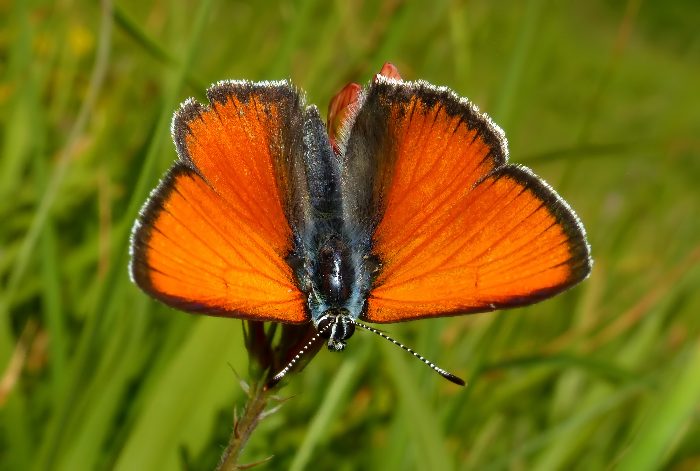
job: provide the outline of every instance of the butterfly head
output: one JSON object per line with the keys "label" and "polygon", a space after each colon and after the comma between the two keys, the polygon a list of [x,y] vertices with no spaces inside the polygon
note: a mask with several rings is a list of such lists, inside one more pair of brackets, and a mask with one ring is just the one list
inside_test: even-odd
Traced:
{"label": "butterfly head", "polygon": [[321,315],[316,323],[316,327],[320,336],[328,340],[328,349],[332,351],[343,351],[346,345],[346,340],[352,336],[355,330],[355,323],[349,311],[344,308],[332,308],[327,310]]}

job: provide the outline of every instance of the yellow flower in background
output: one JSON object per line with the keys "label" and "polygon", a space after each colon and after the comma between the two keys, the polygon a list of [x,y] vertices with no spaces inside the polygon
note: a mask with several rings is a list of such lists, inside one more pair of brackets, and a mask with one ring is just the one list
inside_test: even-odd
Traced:
{"label": "yellow flower in background", "polygon": [[95,41],[93,33],[83,25],[79,24],[75,24],[68,32],[68,43],[71,53],[78,58],[81,58],[93,50]]}

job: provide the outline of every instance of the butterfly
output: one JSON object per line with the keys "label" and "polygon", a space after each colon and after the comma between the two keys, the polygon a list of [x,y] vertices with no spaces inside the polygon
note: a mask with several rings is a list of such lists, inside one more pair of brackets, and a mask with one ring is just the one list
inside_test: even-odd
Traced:
{"label": "butterfly", "polygon": [[[219,81],[207,90],[208,105],[188,98],[174,115],[171,130],[178,158],[146,201],[134,226],[131,241],[131,278],[144,292],[170,306],[188,312],[280,323],[312,323],[331,351],[342,351],[357,326],[385,335],[361,321],[380,324],[496,310],[532,304],[566,290],[590,275],[592,261],[583,225],[567,203],[527,167],[508,163],[507,141],[503,131],[473,104],[450,90],[421,81],[403,81],[395,68],[388,63],[365,87],[351,84],[333,100],[326,127],[316,106],[306,104],[303,93],[288,82]],[[461,380],[404,347],[454,383],[464,384]]]}

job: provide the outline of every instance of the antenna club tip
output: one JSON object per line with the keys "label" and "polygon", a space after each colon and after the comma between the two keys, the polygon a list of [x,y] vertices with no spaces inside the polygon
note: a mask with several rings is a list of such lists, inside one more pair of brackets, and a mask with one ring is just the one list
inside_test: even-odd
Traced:
{"label": "antenna club tip", "polygon": [[383,338],[399,347],[417,358],[443,377],[453,383],[462,386],[467,386],[464,380],[454,375],[439,367],[427,359],[410,348],[395,340],[379,330],[352,319],[351,318],[352,323]]}
{"label": "antenna club tip", "polygon": [[466,382],[462,379],[456,376],[449,373],[441,375],[451,382],[458,385],[462,386],[466,386]]}
{"label": "antenna club tip", "polygon": [[276,376],[267,381],[263,388],[264,391],[268,391],[275,387],[280,382],[281,378],[277,378],[277,376]]}

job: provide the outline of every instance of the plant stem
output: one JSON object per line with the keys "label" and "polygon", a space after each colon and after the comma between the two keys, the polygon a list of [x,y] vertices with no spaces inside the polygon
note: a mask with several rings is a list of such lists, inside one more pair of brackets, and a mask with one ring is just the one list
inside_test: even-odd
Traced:
{"label": "plant stem", "polygon": [[262,418],[269,399],[268,392],[264,387],[264,382],[260,381],[252,385],[249,392],[247,402],[242,416],[235,419],[232,433],[227,446],[216,469],[218,471],[233,471],[241,468],[238,462],[241,453],[251,435]]}

